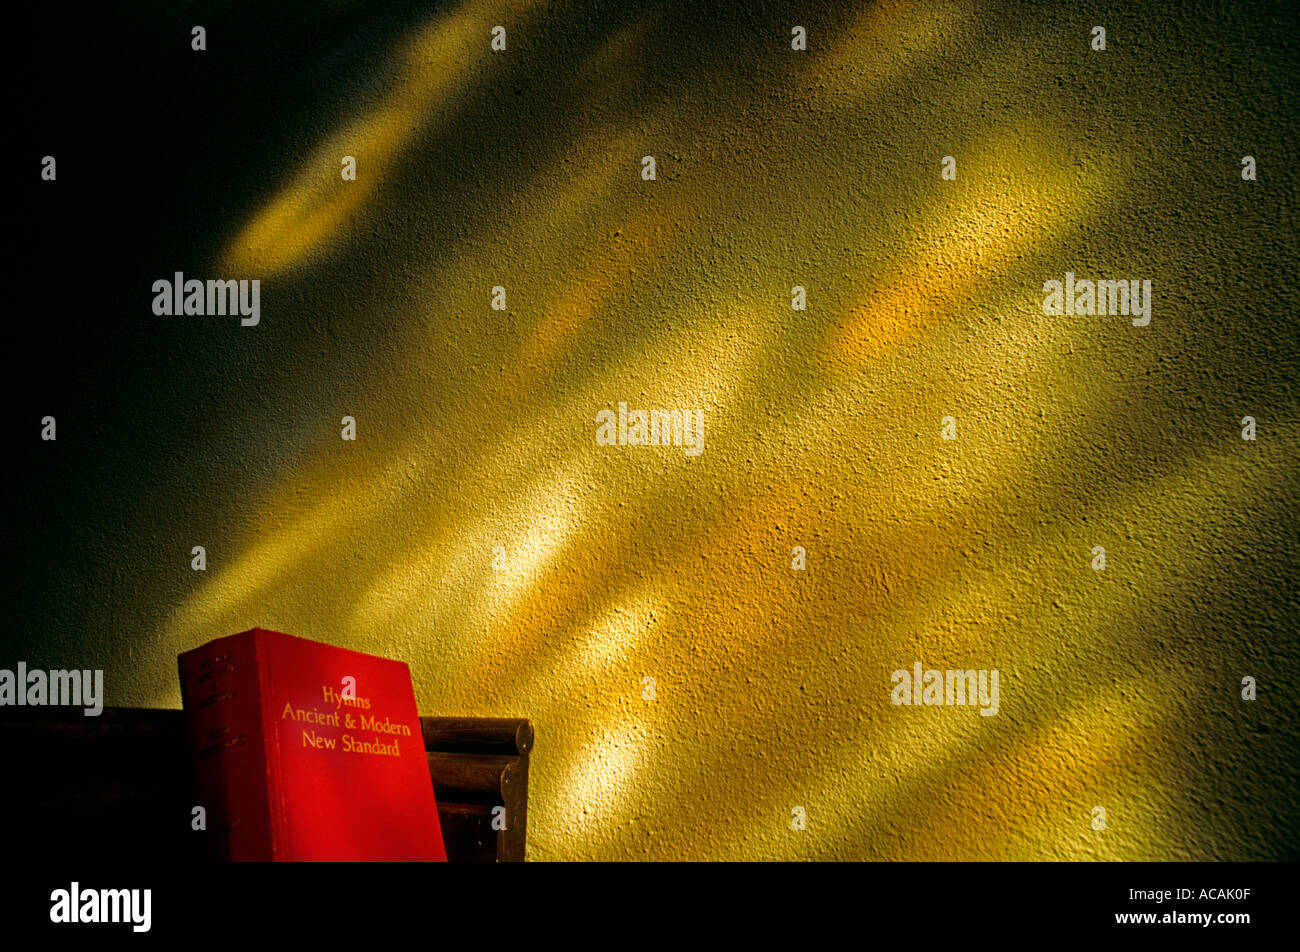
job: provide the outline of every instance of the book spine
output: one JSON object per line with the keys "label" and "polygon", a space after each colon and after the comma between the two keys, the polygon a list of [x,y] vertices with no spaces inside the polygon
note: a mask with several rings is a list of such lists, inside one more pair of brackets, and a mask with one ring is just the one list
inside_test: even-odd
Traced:
{"label": "book spine", "polygon": [[199,803],[206,810],[210,857],[238,861],[270,861],[273,857],[272,819],[270,814],[264,716],[255,638],[250,634],[220,639],[179,657],[181,687]]}
{"label": "book spine", "polygon": [[266,780],[266,795],[263,801],[268,809],[269,860],[280,861],[290,859],[287,840],[289,828],[282,770],[283,761],[280,746],[280,737],[272,707],[270,686],[274,679],[271,671],[273,654],[267,642],[268,633],[261,629],[252,631],[252,641],[256,662],[254,669],[258,687],[259,724],[264,745],[264,776]]}

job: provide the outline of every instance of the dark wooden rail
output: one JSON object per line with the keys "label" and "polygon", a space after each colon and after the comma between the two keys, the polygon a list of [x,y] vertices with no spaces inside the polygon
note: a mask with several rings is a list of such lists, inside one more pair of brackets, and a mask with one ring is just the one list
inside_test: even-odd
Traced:
{"label": "dark wooden rail", "polygon": [[[6,708],[0,715],[0,762],[5,766],[0,787],[0,819],[18,842],[43,854],[88,859],[126,858],[178,862],[202,862],[201,837],[190,829],[190,814],[195,801],[183,713],[179,710],[107,708],[97,718],[54,708]],[[525,857],[528,769],[534,731],[526,719],[421,717],[422,731],[448,857],[452,861],[522,861]],[[504,807],[505,830],[492,830],[493,807]]]}

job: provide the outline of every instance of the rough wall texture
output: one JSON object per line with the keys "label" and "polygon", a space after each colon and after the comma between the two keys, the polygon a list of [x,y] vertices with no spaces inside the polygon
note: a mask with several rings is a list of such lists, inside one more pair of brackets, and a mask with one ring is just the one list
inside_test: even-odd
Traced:
{"label": "rough wall texture", "polygon": [[[1297,361],[1296,25],[1287,4],[1179,4],[1176,16],[1121,4],[984,4],[963,0],[855,5],[537,3],[466,0],[440,7],[330,3],[272,10],[229,3],[40,14],[13,37],[48,70],[46,86],[27,84],[15,274],[41,338],[6,355],[21,392],[10,402],[8,626],[0,666],[103,667],[110,705],[179,706],[176,653],[256,624],[409,661],[423,714],[529,716],[538,727],[528,829],[531,859],[1241,859],[1296,857]],[[150,284],[173,274],[262,280],[261,321],[152,315]],[[704,410],[706,450],[596,445],[596,413],[618,405]],[[1150,325],[1121,316],[1045,316],[1043,283],[1065,275],[1152,281]],[[892,673],[924,667],[1000,670],[1000,710],[891,704]],[[59,157],[57,183],[30,181],[43,154]],[[36,438],[46,413],[58,418],[57,443]],[[189,50],[192,24],[206,24],[208,50]],[[357,182],[340,181],[341,156],[357,158]],[[207,572],[190,570],[192,546],[207,547]],[[808,51],[790,49],[794,24],[807,27]],[[488,48],[495,24],[508,28],[505,52]],[[1258,181],[1242,181],[1242,156],[1257,157]],[[339,439],[342,416],[356,417],[357,441]],[[641,179],[641,156],[656,156],[657,180]],[[1089,48],[1095,24],[1107,27],[1107,50]],[[792,286],[807,288],[807,310],[791,310]],[[1258,678],[1258,701],[1241,700],[1246,675]]]}

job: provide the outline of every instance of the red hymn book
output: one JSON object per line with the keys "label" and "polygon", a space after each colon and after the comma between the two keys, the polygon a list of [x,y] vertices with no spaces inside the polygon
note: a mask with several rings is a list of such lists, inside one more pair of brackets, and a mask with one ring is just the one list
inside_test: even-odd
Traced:
{"label": "red hymn book", "polygon": [[206,830],[215,858],[239,861],[446,861],[445,852],[409,669],[407,664],[259,628],[216,640],[179,656],[182,696],[201,806],[206,810]]}

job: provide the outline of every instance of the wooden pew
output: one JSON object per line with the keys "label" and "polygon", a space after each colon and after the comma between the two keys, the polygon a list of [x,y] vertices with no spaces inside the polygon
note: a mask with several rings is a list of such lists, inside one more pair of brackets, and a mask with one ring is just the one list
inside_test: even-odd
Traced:
{"label": "wooden pew", "polygon": [[[202,862],[202,836],[191,829],[191,811],[196,802],[183,714],[180,710],[105,708],[98,718],[58,708],[7,708],[0,715],[0,764],[5,765],[0,786],[0,817],[18,839],[10,844],[41,851],[37,854],[106,859],[115,856],[147,861]],[[523,861],[525,857],[529,755],[533,744],[533,729],[527,719],[421,717],[422,732],[449,861]],[[492,830],[493,807],[504,806],[505,830]]]}

